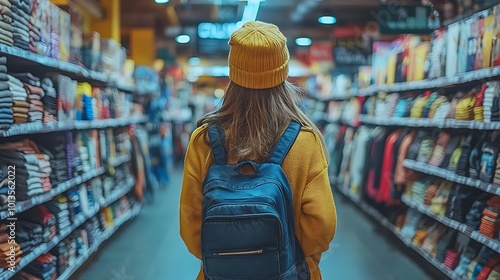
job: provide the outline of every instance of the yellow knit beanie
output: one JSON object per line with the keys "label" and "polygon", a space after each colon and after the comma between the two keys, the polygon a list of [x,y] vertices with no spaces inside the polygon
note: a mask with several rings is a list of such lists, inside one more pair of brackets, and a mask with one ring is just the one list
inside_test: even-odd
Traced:
{"label": "yellow knit beanie", "polygon": [[236,84],[246,88],[255,89],[263,89],[275,87],[283,83],[286,79],[288,75],[289,67],[288,63],[289,59],[289,53],[286,44],[286,39],[277,26],[259,21],[255,21],[246,23],[232,34],[229,43],[231,49],[229,55],[230,80]]}

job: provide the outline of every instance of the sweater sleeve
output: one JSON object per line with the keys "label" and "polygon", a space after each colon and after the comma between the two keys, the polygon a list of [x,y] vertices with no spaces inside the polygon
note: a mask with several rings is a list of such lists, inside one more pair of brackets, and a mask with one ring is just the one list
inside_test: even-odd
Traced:
{"label": "sweater sleeve", "polygon": [[197,148],[194,142],[195,135],[193,134],[187,150],[184,166],[184,172],[182,186],[180,206],[180,234],[190,252],[199,259],[201,259],[201,234],[202,212],[202,177],[202,162],[196,151]]}
{"label": "sweater sleeve", "polygon": [[308,262],[315,262],[317,267],[319,263],[323,252],[327,251],[336,231],[337,219],[333,196],[329,182],[328,173],[328,167],[326,167],[307,184],[302,197],[302,215],[300,219],[300,225],[302,230],[301,243],[306,258]]}

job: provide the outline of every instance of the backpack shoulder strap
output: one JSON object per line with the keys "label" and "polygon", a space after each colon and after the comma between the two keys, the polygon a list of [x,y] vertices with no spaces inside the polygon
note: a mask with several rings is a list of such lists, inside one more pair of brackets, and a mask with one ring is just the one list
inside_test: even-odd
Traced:
{"label": "backpack shoulder strap", "polygon": [[208,128],[208,134],[216,166],[217,165],[226,165],[227,163],[227,157],[225,149],[225,134],[222,128],[218,125],[210,125]]}
{"label": "backpack shoulder strap", "polygon": [[295,141],[301,129],[301,125],[293,120],[285,131],[276,145],[273,151],[270,155],[268,161],[270,163],[281,165],[284,159],[288,153]]}

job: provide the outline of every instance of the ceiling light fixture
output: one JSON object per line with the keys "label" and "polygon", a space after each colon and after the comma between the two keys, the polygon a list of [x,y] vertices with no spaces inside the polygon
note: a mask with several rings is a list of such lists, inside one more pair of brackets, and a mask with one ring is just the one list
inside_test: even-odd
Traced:
{"label": "ceiling light fixture", "polygon": [[246,4],[244,9],[242,18],[241,23],[244,23],[250,21],[255,21],[260,7],[260,4],[261,0],[248,0],[247,4]]}
{"label": "ceiling light fixture", "polygon": [[322,24],[328,25],[332,25],[336,23],[337,21],[337,19],[335,17],[331,16],[322,16],[318,18],[318,22]]}
{"label": "ceiling light fixture", "polygon": [[295,40],[295,43],[299,46],[310,46],[312,44],[312,40],[310,38],[304,37],[300,37]]}
{"label": "ceiling light fixture", "polygon": [[155,0],[156,3],[160,4],[164,4],[169,2],[171,0]]}
{"label": "ceiling light fixture", "polygon": [[188,59],[188,61],[189,65],[194,66],[196,66],[200,64],[201,63],[201,59],[198,57],[192,57]]}
{"label": "ceiling light fixture", "polygon": [[191,41],[189,40],[191,39],[189,35],[182,34],[184,35],[180,35],[176,37],[176,41],[181,44],[185,44]]}

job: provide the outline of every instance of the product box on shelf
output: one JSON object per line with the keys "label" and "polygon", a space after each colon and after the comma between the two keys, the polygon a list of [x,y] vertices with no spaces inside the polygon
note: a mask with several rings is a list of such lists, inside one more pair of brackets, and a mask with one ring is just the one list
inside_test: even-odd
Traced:
{"label": "product box on shelf", "polygon": [[485,19],[484,32],[482,40],[482,68],[489,68],[491,65],[492,48],[494,31],[495,20],[494,15],[494,10],[490,8],[487,12],[487,15]]}
{"label": "product box on shelf", "polygon": [[374,42],[373,45],[372,68],[373,66],[372,77],[373,83],[376,85],[383,85],[387,83],[388,60],[390,55],[391,44],[387,42]]}
{"label": "product box on shelf", "polygon": [[476,53],[474,66],[474,70],[478,70],[483,68],[483,55],[482,46],[485,28],[485,19],[487,16],[487,11],[484,11],[478,14],[477,28],[476,51]]}
{"label": "product box on shelf", "polygon": [[51,27],[51,4],[50,0],[38,0],[37,16],[38,24],[40,28],[40,37],[39,46],[40,50],[39,55],[50,56]]}
{"label": "product box on shelf", "polygon": [[75,114],[75,103],[77,82],[72,80],[68,77],[61,75],[55,75],[53,80],[55,81],[55,87],[57,88],[58,96],[58,120],[61,122],[71,122],[76,119]]}
{"label": "product box on shelf", "polygon": [[410,60],[408,81],[419,81],[424,79],[428,70],[426,67],[426,60],[429,50],[430,46],[429,42],[421,42],[418,46],[414,48],[410,48]]}
{"label": "product box on shelf", "polygon": [[434,32],[432,37],[431,46],[431,50],[429,55],[427,59],[429,66],[428,78],[432,79],[444,76],[445,72],[445,64],[446,58],[445,54],[446,48],[446,35],[444,29],[439,29]]}
{"label": "product box on shelf", "polygon": [[61,6],[62,10],[68,13],[70,17],[70,32],[69,55],[69,61],[76,64],[82,64],[82,56],[81,49],[83,45],[83,20],[82,16],[77,9],[69,5],[64,5],[66,6]]}
{"label": "product box on shelf", "polygon": [[113,39],[100,39],[100,49],[101,53],[100,62],[101,60],[100,67],[100,71],[110,74],[119,73],[123,66],[126,57],[123,50],[121,45]]}
{"label": "product box on shelf", "polygon": [[71,34],[71,29],[69,28],[71,25],[71,21],[70,14],[62,10],[60,10],[59,18],[60,26],[59,31],[60,29],[60,34],[59,55],[59,59],[63,61],[68,61],[70,56]]}
{"label": "product box on shelf", "polygon": [[458,59],[457,61],[459,41],[460,24],[458,22],[452,24],[448,26],[446,36],[447,34],[447,40],[446,44],[447,48],[446,53],[446,68],[445,73],[447,77],[451,77],[457,74],[458,70]]}
{"label": "product box on shelf", "polygon": [[499,66],[500,64],[500,4],[496,5],[493,9],[494,23],[493,29],[492,50],[492,59],[491,64],[494,68],[494,66]]}
{"label": "product box on shelf", "polygon": [[50,53],[49,57],[57,59],[59,59],[60,43],[60,23],[59,19],[60,15],[60,9],[57,5],[51,4],[50,5]]}
{"label": "product box on shelf", "polygon": [[475,70],[476,53],[478,49],[479,45],[478,36],[478,29],[479,21],[478,14],[475,14],[467,21],[470,29],[468,41],[468,47],[467,66],[466,70],[467,72]]}
{"label": "product box on shelf", "polygon": [[92,33],[84,35],[84,41],[82,49],[83,63],[88,69],[96,71],[99,70],[100,52],[101,49],[100,44],[100,38],[101,40],[100,34],[96,32],[92,32]]}
{"label": "product box on shelf", "polygon": [[459,42],[457,60],[457,73],[463,73],[467,71],[467,67],[468,47],[468,42],[470,31],[470,25],[467,23],[471,20],[466,20],[464,21],[460,21],[459,24]]}

